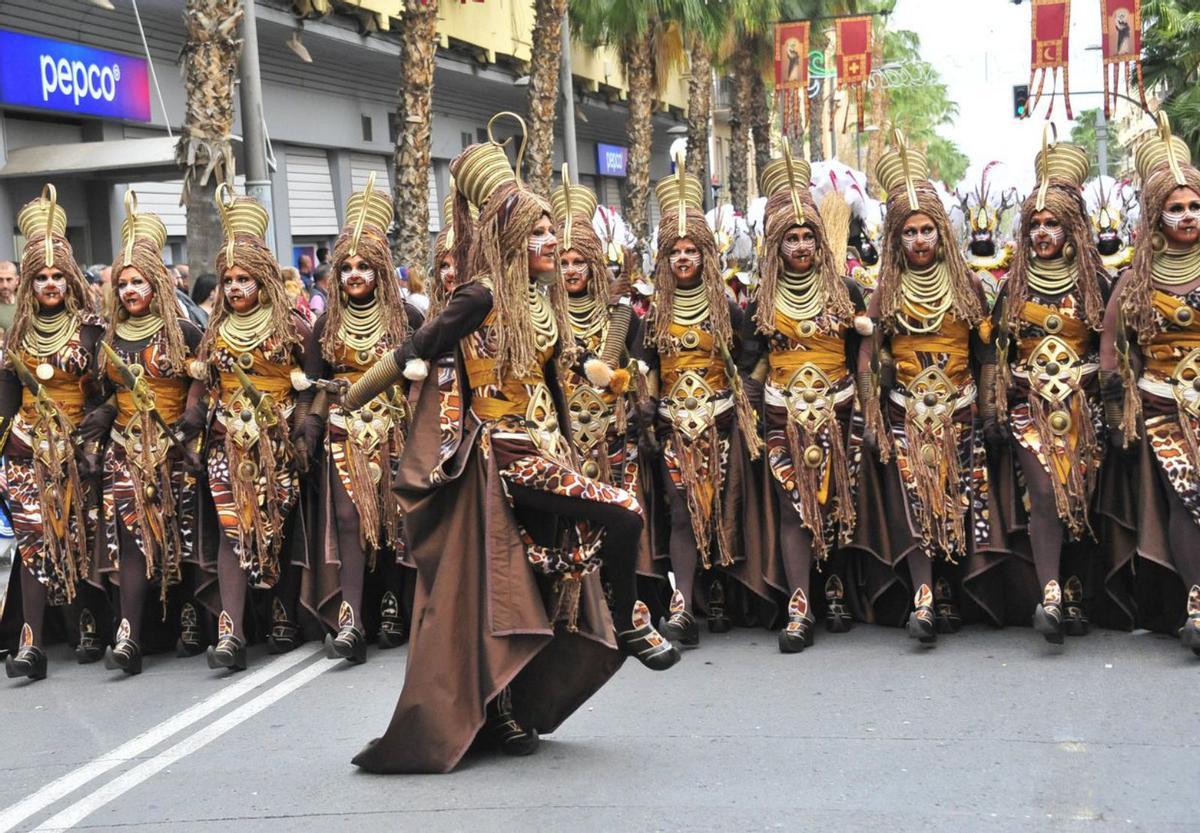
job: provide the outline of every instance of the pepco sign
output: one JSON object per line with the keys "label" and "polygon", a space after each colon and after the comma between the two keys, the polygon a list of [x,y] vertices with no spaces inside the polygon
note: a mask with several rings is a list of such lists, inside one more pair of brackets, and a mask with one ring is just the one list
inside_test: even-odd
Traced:
{"label": "pepco sign", "polygon": [[147,64],[145,59],[66,42],[0,30],[0,102],[10,105],[78,114],[138,121],[150,121],[150,95]]}

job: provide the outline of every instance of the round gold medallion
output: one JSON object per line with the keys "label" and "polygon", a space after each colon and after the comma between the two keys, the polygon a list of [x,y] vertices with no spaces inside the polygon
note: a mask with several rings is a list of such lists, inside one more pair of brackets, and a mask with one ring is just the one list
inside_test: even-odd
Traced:
{"label": "round gold medallion", "polygon": [[936,394],[932,392],[927,392],[923,398],[923,404],[929,408],[935,407],[938,403],[938,398]]}
{"label": "round gold medallion", "polygon": [[803,321],[799,327],[799,333],[801,337],[808,338],[814,335],[816,331],[816,325],[811,321]]}
{"label": "round gold medallion", "polygon": [[688,331],[683,335],[681,340],[684,347],[691,349],[697,347],[699,343],[699,335],[694,331]]}
{"label": "round gold medallion", "polygon": [[690,396],[685,399],[684,404],[684,408],[687,410],[695,410],[699,404],[699,400],[695,397]]}
{"label": "round gold medallion", "polygon": [[157,490],[155,486],[151,485],[146,485],[143,490],[145,499],[153,502],[157,496]]}
{"label": "round gold medallion", "polygon": [[1044,328],[1047,333],[1055,334],[1061,331],[1063,326],[1062,318],[1056,314],[1051,314],[1045,319]]}
{"label": "round gold medallion", "polygon": [[368,471],[373,483],[379,483],[382,477],[382,469],[378,463],[374,462],[370,462],[368,465]]}
{"label": "round gold medallion", "polygon": [[136,378],[141,378],[145,373],[145,368],[139,364],[134,364],[129,367],[130,374]]}
{"label": "round gold medallion", "polygon": [[253,355],[249,353],[242,353],[237,358],[238,365],[244,370],[248,370],[253,369],[254,361]]}
{"label": "round gold medallion", "polygon": [[250,460],[244,460],[238,465],[237,472],[238,476],[245,480],[252,480],[257,478],[258,474],[258,467],[256,463]]}
{"label": "round gold medallion", "polygon": [[48,381],[53,378],[54,372],[54,368],[48,363],[44,362],[37,365],[35,372],[37,378],[43,381]]}
{"label": "round gold medallion", "polygon": [[824,452],[819,446],[811,445],[804,450],[803,456],[805,465],[810,468],[817,468],[822,464],[824,457]]}
{"label": "round gold medallion", "polygon": [[1065,434],[1070,430],[1072,423],[1069,413],[1063,410],[1058,410],[1051,413],[1048,421],[1052,432],[1057,435],[1061,435]]}
{"label": "round gold medallion", "polygon": [[597,478],[599,475],[599,465],[593,460],[588,460],[582,465],[581,470],[583,475],[589,478]]}
{"label": "round gold medallion", "polygon": [[920,449],[920,455],[922,462],[926,465],[931,466],[937,464],[938,454],[937,449],[931,444],[925,444]]}
{"label": "round gold medallion", "polygon": [[803,401],[810,404],[814,403],[817,400],[818,396],[816,391],[809,389],[811,390],[805,390],[802,395]]}
{"label": "round gold medallion", "polygon": [[1051,361],[1046,365],[1045,370],[1046,375],[1051,376],[1057,376],[1061,369],[1059,363]]}
{"label": "round gold medallion", "polygon": [[579,414],[577,419],[580,425],[586,425],[590,424],[592,417],[589,412],[584,411]]}
{"label": "round gold medallion", "polygon": [[356,354],[356,358],[359,364],[366,364],[371,359],[372,355],[369,351],[365,350],[359,350]]}
{"label": "round gold medallion", "polygon": [[1173,318],[1176,324],[1183,326],[1187,326],[1191,324],[1194,318],[1194,312],[1189,306],[1181,306],[1174,311]]}

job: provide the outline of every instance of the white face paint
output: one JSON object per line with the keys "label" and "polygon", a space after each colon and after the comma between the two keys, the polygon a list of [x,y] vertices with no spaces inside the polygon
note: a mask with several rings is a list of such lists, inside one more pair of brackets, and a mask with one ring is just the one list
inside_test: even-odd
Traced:
{"label": "white face paint", "polygon": [[785,239],[781,244],[781,250],[784,255],[789,258],[794,258],[801,253],[811,256],[815,251],[816,243],[815,238],[811,239]]}
{"label": "white face paint", "polygon": [[153,290],[149,283],[143,279],[139,281],[127,283],[121,289],[121,298],[126,301],[131,302],[138,299],[147,299],[153,294]]}
{"label": "white face paint", "polygon": [[537,256],[549,255],[555,250],[557,243],[557,237],[551,232],[531,235],[528,239],[528,250],[532,255]]}
{"label": "white face paint", "polygon": [[376,280],[376,275],[374,270],[369,268],[365,269],[356,269],[343,265],[339,277],[343,286],[347,285],[352,279],[356,277],[361,279],[365,284],[369,286],[374,284]]}
{"label": "white face paint", "polygon": [[1173,229],[1178,229],[1186,220],[1200,221],[1200,211],[1194,210],[1189,208],[1175,211],[1163,211],[1161,215],[1163,225],[1168,228]]}
{"label": "white face paint", "polygon": [[66,280],[65,276],[47,276],[37,275],[33,281],[33,286],[36,294],[40,294],[50,287],[55,288],[60,294],[64,294],[66,289]]}
{"label": "white face paint", "polygon": [[585,263],[575,263],[568,265],[562,265],[562,271],[565,278],[569,278],[586,277],[588,273],[588,265]]}
{"label": "white face paint", "polygon": [[913,251],[919,243],[923,243],[927,249],[936,246],[938,239],[938,230],[935,228],[926,233],[922,233],[911,229],[906,229],[902,234],[902,244],[905,250],[909,252]]}
{"label": "white face paint", "polygon": [[1043,241],[1048,241],[1056,245],[1064,239],[1065,235],[1065,229],[1060,226],[1056,227],[1050,227],[1039,224],[1032,227],[1030,234],[1031,243],[1036,244]]}
{"label": "white face paint", "polygon": [[252,277],[248,275],[244,275],[235,277],[227,283],[224,284],[224,293],[227,300],[231,300],[235,295],[239,295],[248,299],[252,299],[256,297],[259,291],[257,281]]}
{"label": "white face paint", "polygon": [[695,265],[696,259],[691,253],[677,253],[670,255],[669,260],[670,264],[673,268],[680,269]]}

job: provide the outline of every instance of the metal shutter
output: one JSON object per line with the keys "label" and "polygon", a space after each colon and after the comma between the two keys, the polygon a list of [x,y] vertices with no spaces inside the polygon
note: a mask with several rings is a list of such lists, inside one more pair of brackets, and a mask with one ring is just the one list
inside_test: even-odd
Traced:
{"label": "metal shutter", "polygon": [[288,189],[289,217],[293,237],[336,235],[339,230],[334,202],[331,174],[326,153],[318,149],[289,148],[285,153]]}
{"label": "metal shutter", "polygon": [[376,172],[376,188],[386,190],[390,195],[392,188],[392,184],[389,177],[386,157],[367,154],[353,153],[350,158],[353,192],[359,192],[365,189],[370,172]]}
{"label": "metal shutter", "polygon": [[[139,211],[157,214],[166,226],[169,237],[186,237],[186,208],[180,204],[182,189],[182,179],[169,181],[143,181],[118,185],[118,197],[123,198],[126,189],[132,188],[136,192]],[[240,194],[245,192],[245,175],[235,175],[234,188]]]}
{"label": "metal shutter", "polygon": [[622,206],[620,188],[620,180],[613,177],[602,177],[602,193],[600,202],[605,205],[616,208],[620,210]]}
{"label": "metal shutter", "polygon": [[428,174],[428,202],[429,218],[428,231],[431,233],[437,233],[441,227],[441,206],[438,199],[436,178],[433,164],[431,165]]}

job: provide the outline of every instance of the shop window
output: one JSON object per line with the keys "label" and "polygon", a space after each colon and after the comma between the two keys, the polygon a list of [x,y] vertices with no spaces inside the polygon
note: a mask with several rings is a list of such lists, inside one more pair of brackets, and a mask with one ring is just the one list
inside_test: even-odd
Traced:
{"label": "shop window", "polygon": [[361,116],[362,134],[362,140],[365,142],[373,142],[373,121],[371,117],[366,115]]}

